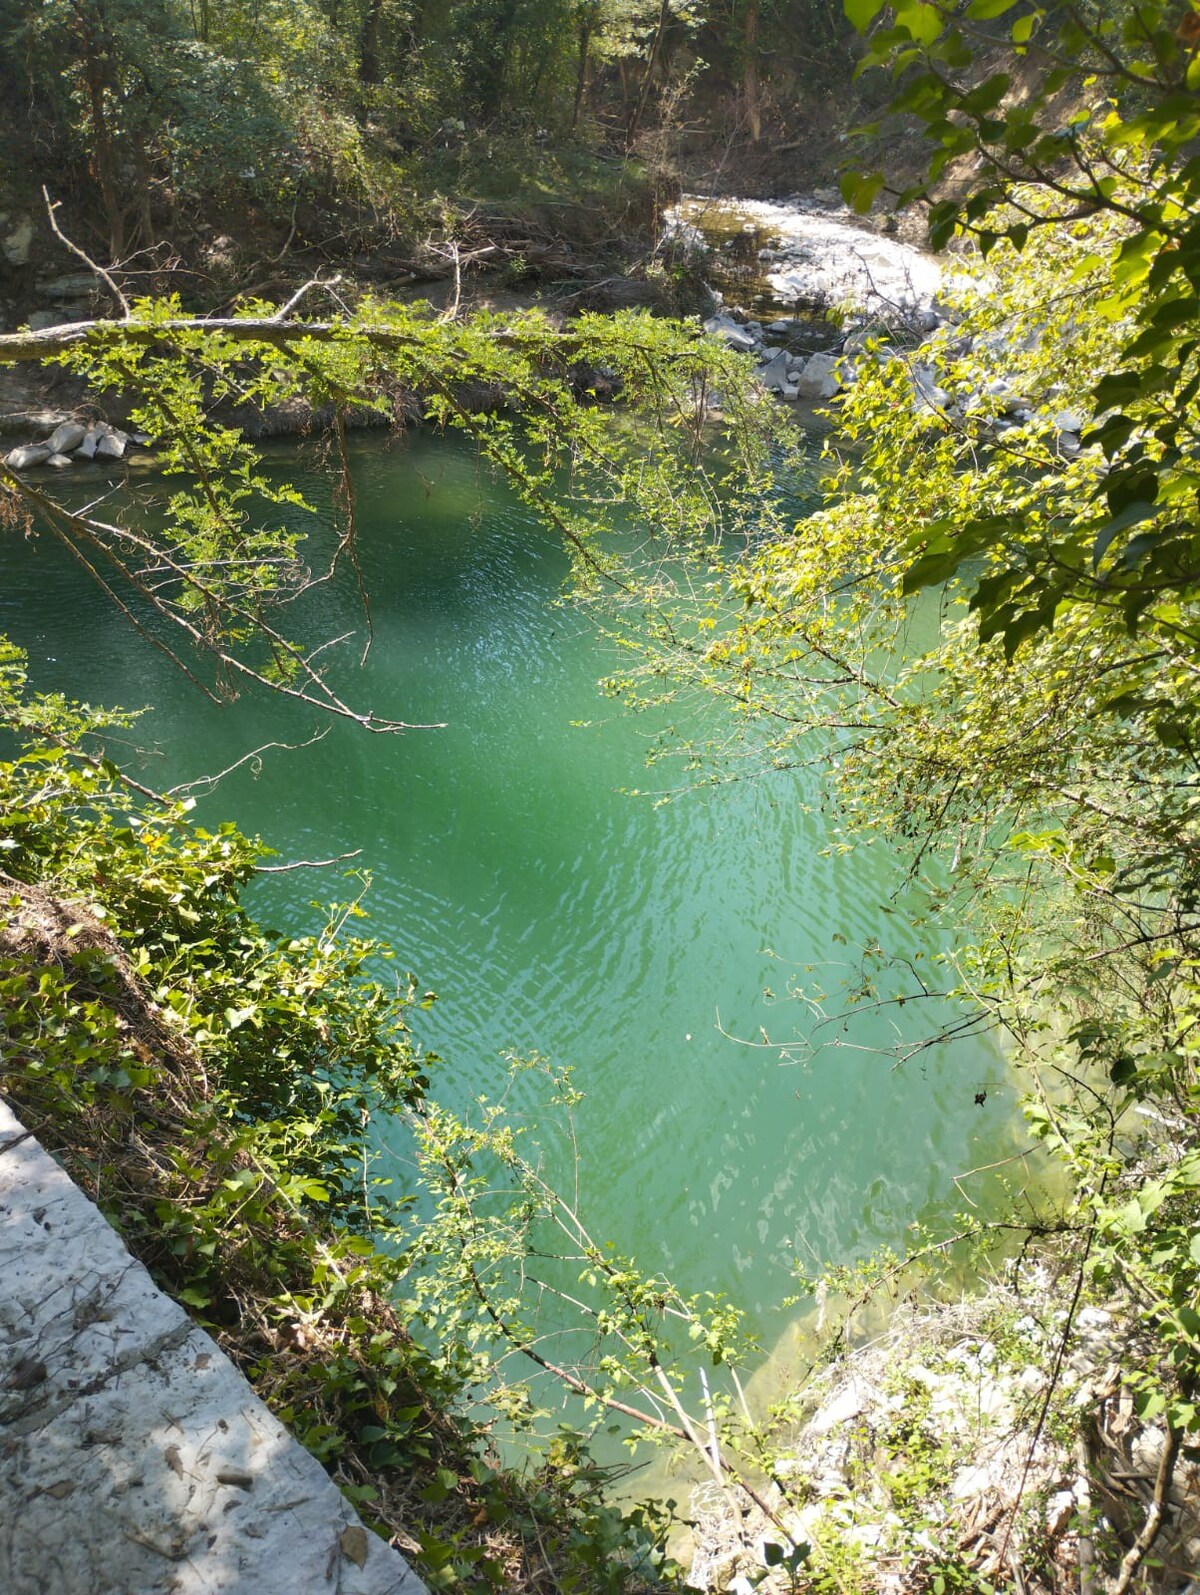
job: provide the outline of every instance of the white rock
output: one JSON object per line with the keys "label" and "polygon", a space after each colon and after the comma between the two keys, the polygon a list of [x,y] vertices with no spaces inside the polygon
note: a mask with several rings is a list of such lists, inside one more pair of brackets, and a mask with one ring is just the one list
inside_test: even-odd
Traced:
{"label": "white rock", "polygon": [[67,454],[59,452],[53,452],[45,462],[48,467],[60,470],[63,469],[69,469],[72,463],[70,458]]}
{"label": "white rock", "polygon": [[788,369],[792,362],[786,351],[779,351],[759,371],[759,381],[770,391],[781,392],[788,382]]}
{"label": "white rock", "polygon": [[795,383],[787,382],[778,390],[782,399],[786,401],[794,401],[798,399],[800,395],[800,389]]}
{"label": "white rock", "polygon": [[124,434],[116,431],[103,433],[96,443],[95,458],[106,458],[119,459],[123,457],[126,449],[126,439]]}
{"label": "white rock", "polygon": [[801,396],[822,399],[834,397],[842,383],[837,373],[839,356],[830,354],[813,354],[804,366],[798,385]]}
{"label": "white rock", "polygon": [[722,338],[728,346],[741,352],[752,352],[755,342],[754,335],[728,315],[722,314],[708,318],[703,324],[705,332],[710,335]]}
{"label": "white rock", "polygon": [[22,471],[43,464],[50,458],[51,451],[46,445],[21,445],[11,451],[5,458],[5,463],[11,470]]}
{"label": "white rock", "polygon": [[0,1587],[8,1595],[95,1595],[105,1591],[144,1595],[171,1590],[177,1595],[288,1595],[337,1589],[343,1595],[425,1595],[424,1587],[397,1553],[367,1530],[322,1467],[273,1417],[220,1348],[158,1289],[104,1219],[0,1101],[0,1418],[7,1452],[0,1476]]}
{"label": "white rock", "polygon": [[[1053,424],[1062,433],[1081,433],[1086,425],[1086,419],[1080,412],[1072,410],[1063,410],[1053,416]],[[1102,1313],[1101,1309],[1089,1308],[1082,1309],[1084,1313]],[[1102,1314],[1107,1322],[1110,1315]]]}
{"label": "white rock", "polygon": [[89,459],[94,457],[99,443],[104,434],[101,428],[92,425],[87,431],[76,452],[78,456]]}
{"label": "white rock", "polygon": [[28,217],[20,219],[12,230],[7,233],[0,248],[9,264],[13,266],[22,266],[28,263],[35,231],[33,221]]}
{"label": "white rock", "polygon": [[[1107,1330],[1112,1322],[1112,1315],[1104,1310],[1089,1305],[1082,1308],[1077,1315],[1076,1324],[1079,1330],[1084,1332],[1088,1331]],[[1066,430],[1078,430],[1078,428],[1062,428]]]}
{"label": "white rock", "polygon": [[1068,1526],[1076,1510],[1076,1502],[1073,1492],[1068,1489],[1062,1489],[1050,1496],[1046,1506],[1046,1525],[1048,1537],[1053,1541],[1061,1536]]}
{"label": "white rock", "polygon": [[79,447],[87,434],[87,428],[73,421],[68,421],[60,424],[46,441],[46,445],[53,454],[67,454]]}
{"label": "white rock", "polygon": [[998,1484],[1002,1473],[1002,1465],[998,1465],[996,1459],[992,1459],[990,1463],[971,1465],[959,1470],[952,1479],[950,1492],[953,1498],[960,1500],[987,1493]]}
{"label": "white rock", "polygon": [[853,1379],[819,1409],[806,1426],[810,1434],[823,1434],[840,1427],[862,1412],[867,1402],[867,1392]]}
{"label": "white rock", "polygon": [[880,1544],[885,1535],[885,1525],[880,1522],[869,1522],[857,1525],[848,1531],[847,1538],[866,1548],[871,1548]]}

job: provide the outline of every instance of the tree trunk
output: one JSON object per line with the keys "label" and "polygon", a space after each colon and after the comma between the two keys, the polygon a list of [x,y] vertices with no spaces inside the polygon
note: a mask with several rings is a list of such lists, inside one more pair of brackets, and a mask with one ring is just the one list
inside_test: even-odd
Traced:
{"label": "tree trunk", "polygon": [[649,53],[637,101],[627,130],[629,139],[635,137],[648,103],[656,66],[660,56],[670,16],[670,0],[661,0],[659,18]]}
{"label": "tree trunk", "polygon": [[595,15],[594,9],[590,8],[587,16],[580,22],[578,36],[578,58],[576,84],[570,130],[573,135],[577,128],[585,93],[591,41],[594,27]]}
{"label": "tree trunk", "polygon": [[760,14],[760,0],[746,0],[743,34],[744,67],[743,72],[743,97],[751,142],[757,144],[760,140],[762,131],[760,89],[758,71],[758,45]]}
{"label": "tree trunk", "polygon": [[93,167],[100,191],[109,231],[110,262],[119,262],[125,251],[124,217],[118,195],[115,156],[105,101],[107,78],[103,52],[99,49],[93,18],[80,8],[75,12],[79,19],[84,75],[91,124]]}
{"label": "tree trunk", "polygon": [[359,64],[359,81],[365,85],[381,82],[379,56],[379,40],[381,17],[384,0],[369,0],[363,19],[360,37]]}

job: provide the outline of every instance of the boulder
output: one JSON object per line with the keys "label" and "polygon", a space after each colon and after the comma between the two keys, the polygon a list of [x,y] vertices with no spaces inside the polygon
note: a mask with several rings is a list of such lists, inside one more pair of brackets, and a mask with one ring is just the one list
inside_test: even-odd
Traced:
{"label": "boulder", "polygon": [[125,435],[117,431],[103,433],[98,440],[95,451],[95,458],[102,458],[121,459],[124,455],[126,447]]}
{"label": "boulder", "polygon": [[69,456],[62,453],[56,452],[51,454],[45,462],[48,467],[60,470],[67,469],[71,467],[72,462]]}
{"label": "boulder", "polygon": [[807,398],[824,399],[833,397],[842,385],[837,370],[840,358],[836,355],[818,353],[811,356],[803,368],[797,385],[801,396]]}
{"label": "boulder", "polygon": [[926,365],[916,364],[910,369],[918,409],[930,408],[945,410],[951,398],[947,391],[937,383],[935,369]]}
{"label": "boulder", "polygon": [[796,384],[788,382],[779,391],[782,398],[787,401],[794,401],[798,399],[800,395],[800,389]]}
{"label": "boulder", "polygon": [[35,231],[34,224],[30,218],[22,217],[7,233],[0,247],[7,262],[13,266],[23,266],[28,263]]}
{"label": "boulder", "polygon": [[741,352],[751,352],[755,345],[754,335],[727,314],[720,314],[711,317],[703,323],[704,329],[709,335],[722,338],[729,347]]}
{"label": "boulder", "polygon": [[1060,433],[1080,433],[1085,429],[1086,421],[1082,413],[1074,410],[1063,410],[1053,415],[1053,423]]}
{"label": "boulder", "polygon": [[22,471],[42,464],[50,458],[51,450],[44,445],[24,445],[12,450],[5,458],[5,465],[13,470]]}
{"label": "boulder", "polygon": [[75,452],[77,456],[86,459],[91,459],[95,456],[99,442],[104,434],[101,428],[94,426],[89,428]]}
{"label": "boulder", "polygon": [[97,286],[97,277],[91,272],[70,273],[57,278],[39,282],[38,290],[52,300],[64,300],[87,299]]}
{"label": "boulder", "polygon": [[787,351],[778,351],[758,372],[760,383],[770,391],[780,392],[788,382],[788,372],[793,362]]}
{"label": "boulder", "polygon": [[31,331],[38,331],[63,324],[66,319],[60,312],[47,310],[34,311],[29,317],[28,324]]}
{"label": "boulder", "polygon": [[59,425],[47,440],[46,445],[53,455],[66,455],[79,447],[85,438],[87,431],[85,427],[73,421],[68,421]]}
{"label": "boulder", "polygon": [[792,330],[792,322],[787,319],[778,319],[767,324],[766,331],[773,334],[789,334]]}

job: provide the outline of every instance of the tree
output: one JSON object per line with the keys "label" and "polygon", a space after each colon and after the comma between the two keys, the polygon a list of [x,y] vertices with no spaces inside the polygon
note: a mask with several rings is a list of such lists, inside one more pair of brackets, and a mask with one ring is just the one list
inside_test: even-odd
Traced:
{"label": "tree", "polygon": [[[210,695],[251,681],[351,718],[372,730],[402,730],[403,722],[356,712],[331,683],[324,639],[306,645],[286,634],[288,606],[315,581],[331,579],[343,564],[356,570],[353,489],[345,454],[347,413],[363,405],[402,421],[407,404],[417,404],[424,422],[465,432],[533,507],[550,519],[573,550],[583,584],[621,579],[602,535],[631,506],[667,542],[703,542],[750,522],[777,427],[754,393],[748,362],[689,328],[640,314],[582,317],[560,332],[540,312],[449,319],[423,307],[366,301],[358,312],[320,320],[296,315],[303,292],[282,307],[250,304],[234,319],[189,318],[176,301],[141,301],[121,321],[88,323],[0,337],[0,362],[54,358],[84,376],[96,391],[116,390],[134,399],[133,421],[155,439],[164,472],[181,483],[168,497],[165,530],[154,534],[130,517],[111,522],[70,508],[46,488],[8,466],[0,466],[0,488],[9,521],[60,539],[140,627],[149,615],[169,626],[155,640]],[[237,430],[207,421],[209,407],[224,400],[269,405],[291,397],[329,408],[340,459],[342,535],[327,571],[315,577],[302,562],[299,535],[261,506],[301,506],[295,489],[268,480],[253,448]],[[719,502],[703,462],[710,397],[718,387],[737,428],[730,444],[743,474]],[[603,365],[621,389],[626,424],[615,428],[577,379]],[[208,656],[216,672],[203,682],[195,674],[196,649]],[[557,488],[565,471],[572,473],[569,501]]]}
{"label": "tree", "polygon": [[[957,229],[976,240],[985,256],[1002,237],[1019,249],[1039,230],[1063,230],[1095,213],[1112,219],[1104,246],[1111,263],[1110,290],[1091,312],[1126,330],[1120,353],[1095,370],[1087,405],[1105,462],[1096,480],[1091,513],[1053,526],[1034,544],[1013,519],[991,525],[971,518],[959,529],[935,527],[913,549],[912,582],[941,581],[985,549],[1009,549],[1002,568],[976,595],[977,608],[1015,645],[1073,604],[1120,604],[1135,629],[1161,604],[1195,595],[1197,574],[1196,481],[1188,459],[1200,348],[1193,312],[1200,275],[1200,179],[1187,155],[1200,123],[1193,91],[1200,82],[1196,26],[1161,2],[1134,8],[1073,5],[1053,15],[1023,6],[1005,33],[1016,60],[1034,72],[1034,91],[1011,104],[1012,73],[971,71],[992,19],[1018,9],[1014,0],[973,0],[960,17],[950,8],[918,0],[896,8],[894,26],[873,28],[863,67],[886,65],[903,80],[891,108],[919,119],[933,148],[926,177],[897,196],[903,203],[924,198],[952,159],[970,154],[983,174],[965,199],[930,202],[931,241],[942,246]],[[851,0],[846,12],[861,30],[871,29],[882,8],[872,0]],[[867,204],[883,181],[848,178],[847,195]]]}

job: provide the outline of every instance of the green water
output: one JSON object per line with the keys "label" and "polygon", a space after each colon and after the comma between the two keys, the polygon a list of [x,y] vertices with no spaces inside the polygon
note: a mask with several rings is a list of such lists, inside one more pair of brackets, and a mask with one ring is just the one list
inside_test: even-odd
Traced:
{"label": "green water", "polygon": [[[814,1022],[804,1005],[781,996],[807,964],[827,991],[855,973],[861,948],[876,939],[911,955],[936,934],[911,928],[896,893],[904,867],[884,839],[850,857],[825,858],[813,776],[793,773],[701,792],[660,808],[620,790],[656,784],[643,767],[649,727],[598,696],[594,682],[618,661],[585,618],[558,603],[567,563],[553,540],[458,447],[420,437],[399,448],[365,440],[354,450],[364,568],[374,607],[375,645],[362,676],[344,680],[358,703],[410,721],[446,721],[445,729],[383,738],[335,723],[319,743],[242,768],[197,804],[201,824],[229,818],[267,838],[287,861],[357,850],[372,873],[371,926],[440,999],[418,1022],[419,1039],[442,1055],[434,1094],[454,1104],[500,1087],[504,1051],[538,1052],[577,1071],[582,1210],[594,1233],[672,1275],[685,1290],[723,1289],[743,1304],[765,1345],[784,1333],[793,1259],[857,1259],[882,1243],[903,1247],[906,1225],[962,1207],[952,1177],[1012,1150],[1014,1098],[997,1051],[980,1039],[926,1052],[899,1070],[879,1048],[925,1033],[941,1016],[905,1007],[821,1030],[822,1047],[807,1063],[732,1038],[803,1037]],[[302,739],[321,727],[317,715],[254,694],[229,707],[208,705],[53,548],[0,537],[0,627],[30,651],[33,682],[97,701],[156,706],[136,730],[138,776],[163,787],[222,768],[260,742]],[[263,916],[288,930],[317,922],[312,902],[346,892],[336,872],[269,876],[256,891]],[[306,623],[333,635],[360,625],[351,587],[315,596]]]}

